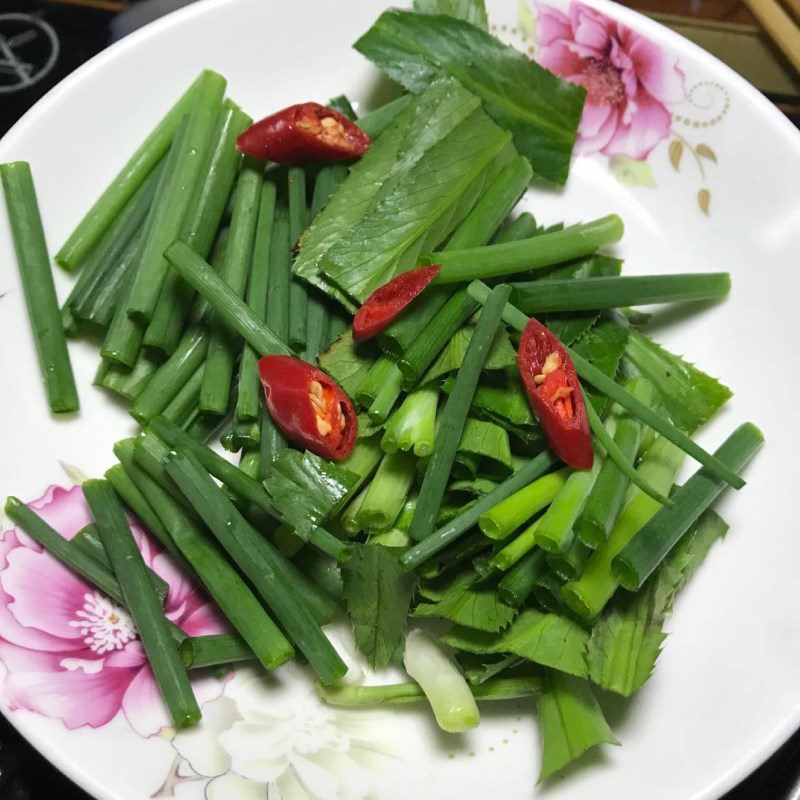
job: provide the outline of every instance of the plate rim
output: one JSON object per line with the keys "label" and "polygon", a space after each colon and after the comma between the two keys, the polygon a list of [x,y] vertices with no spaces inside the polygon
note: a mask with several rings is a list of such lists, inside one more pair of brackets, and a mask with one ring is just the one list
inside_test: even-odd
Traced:
{"label": "plate rim", "polygon": [[[699,45],[655,19],[612,0],[578,0],[645,34],[677,43],[689,54],[724,78],[733,91],[738,91],[764,115],[770,128],[781,134],[793,152],[793,156],[800,161],[800,132],[778,108],[771,103],[765,95],[736,71]],[[191,4],[174,10],[112,43],[81,65],[50,89],[26,111],[0,139],[0,147],[14,141],[49,103],[56,101],[86,77],[129,48],[136,47],[141,40],[216,8],[249,0],[194,0]],[[751,752],[750,756],[699,790],[689,800],[718,800],[767,761],[800,727],[800,706],[789,710],[770,736]],[[15,720],[20,718],[0,712],[21,737],[65,776],[98,800],[116,800],[116,796],[99,783],[95,778],[45,740],[35,741],[25,734]],[[393,5],[390,0],[383,0],[375,5],[381,11]],[[531,7],[538,7],[540,0],[525,0]]]}

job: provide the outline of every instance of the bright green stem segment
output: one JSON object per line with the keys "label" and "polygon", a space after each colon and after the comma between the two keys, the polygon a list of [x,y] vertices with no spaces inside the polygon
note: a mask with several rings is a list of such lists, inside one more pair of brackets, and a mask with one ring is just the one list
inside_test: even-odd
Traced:
{"label": "bright green stem segment", "polygon": [[[251,119],[228,98],[224,103],[215,125],[214,138],[206,154],[197,186],[193,192],[181,226],[179,238],[204,259],[209,255],[243,157],[235,146],[236,138],[251,124]],[[196,291],[170,269],[167,274],[151,321],[145,334],[144,344],[170,354],[177,344],[192,305],[191,300]]]}
{"label": "bright green stem segment", "polygon": [[532,594],[535,601],[545,612],[555,612],[561,607],[562,603],[560,593],[563,582],[556,574],[547,569],[538,575],[534,583]]}
{"label": "bright green stem segment", "polygon": [[355,401],[364,408],[369,408],[376,399],[385,383],[390,380],[392,375],[397,369],[396,365],[389,357],[380,356],[369,369],[355,392]]}
{"label": "bright green stem segment", "polygon": [[480,516],[524,486],[538,478],[554,464],[554,457],[548,452],[544,452],[529,461],[491,492],[484,495],[434,533],[401,555],[400,562],[407,571],[415,568],[460,538],[477,523]]}
{"label": "bright green stem segment", "polygon": [[524,313],[534,315],[547,312],[580,311],[677,302],[722,300],[729,292],[731,283],[729,273],[701,273],[697,274],[671,274],[667,275],[591,277],[576,281],[572,279],[523,282],[514,285],[513,302]]}
{"label": "bright green stem segment", "polygon": [[433,386],[422,388],[409,394],[398,409],[391,416],[386,423],[381,443],[382,449],[389,453],[413,450],[414,455],[420,458],[428,458],[434,451],[435,423],[439,391]]}
{"label": "bright green stem segment", "polygon": [[[266,322],[266,312],[269,277],[271,244],[276,204],[277,187],[272,181],[266,181],[262,186],[257,217],[257,224],[251,257],[250,272],[247,289],[247,305],[260,320]],[[258,368],[258,356],[249,344],[244,343],[239,368],[238,393],[235,415],[238,420],[256,421],[259,417],[261,401],[261,386]]]}
{"label": "bright green stem segment", "polygon": [[477,304],[465,291],[459,290],[452,295],[425,327],[398,362],[398,366],[403,376],[403,388],[410,389],[415,385],[440,352],[458,330],[476,310]]}
{"label": "bright green stem segment", "polygon": [[[374,686],[344,685],[333,687],[317,686],[320,697],[330,705],[344,707],[361,707],[377,705],[397,705],[425,700],[426,696],[421,686],[415,682]],[[541,691],[542,681],[539,676],[528,676],[516,678],[500,678],[471,686],[470,690],[475,700],[505,700],[536,695]]]}
{"label": "bright green stem segment", "polygon": [[548,554],[547,559],[548,567],[563,581],[573,581],[579,579],[585,566],[594,551],[580,539],[575,537],[566,552],[557,552]]}
{"label": "bright green stem segment", "polygon": [[77,549],[70,547],[70,543],[35,512],[16,497],[10,496],[5,503],[5,512],[9,519],[18,525],[47,552],[69,569],[99,589],[105,594],[123,605],[125,601],[116,577],[112,571],[106,566]]}
{"label": "bright green stem segment", "polygon": [[497,244],[529,238],[536,235],[538,226],[535,217],[529,212],[523,212],[519,216],[507,223],[500,229],[492,240],[492,244]]}
{"label": "bright green stem segment", "polygon": [[166,247],[178,236],[194,190],[199,181],[207,153],[213,142],[216,123],[224,95],[226,83],[222,75],[206,70],[201,77],[193,98],[184,134],[179,141],[177,135],[172,148],[175,157],[174,168],[168,173],[168,182],[158,191],[145,224],[141,257],[127,303],[127,315],[140,323],[147,323],[152,319],[168,270],[163,254]]}
{"label": "bright green stem segment", "polygon": [[[618,582],[611,569],[611,563],[616,556],[633,537],[658,511],[663,506],[637,488],[633,490],[608,539],[589,559],[579,580],[568,583],[562,588],[562,597],[567,606],[584,619],[592,619],[599,614],[618,587]],[[683,452],[676,446],[660,436],[647,451],[636,470],[662,494],[668,494],[684,458]]]}
{"label": "bright green stem segment", "polygon": [[200,295],[206,298],[225,323],[239,333],[254,349],[259,355],[274,354],[292,355],[292,353],[268,326],[259,320],[242,300],[220,278],[208,264],[181,242],[175,242],[166,250],[166,256],[171,265],[188,281],[194,285]]}
{"label": "bright green stem segment", "polygon": [[[110,560],[95,525],[89,524],[76,533],[70,541],[70,546],[79,550],[98,561],[109,569],[113,571]],[[169,589],[169,584],[155,572],[148,568],[148,575],[158,595],[162,605],[166,600]]]}
{"label": "bright green stem segment", "polygon": [[[732,470],[697,444],[690,438],[657,412],[649,408],[612,379],[573,350],[567,348],[578,375],[625,409],[632,415],[673,443],[735,489],[741,489],[746,482]],[[529,318],[516,307],[508,302],[503,313],[504,322],[523,332]],[[479,303],[485,303],[491,292],[490,288],[479,281],[472,281],[466,291]],[[587,408],[591,423],[593,410]],[[599,439],[598,430],[593,424],[593,431]],[[533,238],[540,241],[545,235]]]}
{"label": "bright green stem segment", "polygon": [[547,567],[545,555],[542,551],[537,549],[530,552],[521,558],[518,562],[498,583],[498,594],[502,602],[515,608],[522,606],[535,588],[538,577]]}
{"label": "bright green stem segment", "polygon": [[533,522],[511,541],[500,550],[492,556],[492,566],[496,569],[503,571],[508,570],[516,564],[531,551],[536,547],[536,531],[539,523],[538,519]]}
{"label": "bright green stem segment", "polygon": [[55,413],[68,413],[78,410],[79,402],[54,285],[43,227],[30,168],[26,161],[0,165],[0,172],[19,270],[41,373],[49,406]]}
{"label": "bright green stem segment", "polygon": [[[289,222],[289,240],[290,248],[295,248],[308,222],[309,211],[307,203],[306,173],[302,167],[294,166],[289,168],[287,173]],[[306,288],[299,278],[291,276],[289,286],[289,344],[297,353],[302,353],[306,346],[307,304]]]}
{"label": "bright green stem segment", "polygon": [[497,286],[482,311],[461,366],[457,373],[453,387],[443,409],[436,437],[436,447],[424,476],[417,506],[409,533],[416,542],[425,539],[433,533],[435,524],[478,381],[490,348],[501,322],[501,316],[510,292],[509,286]]}
{"label": "bright green stem segment", "polygon": [[539,478],[498,504],[482,515],[478,521],[481,531],[490,538],[496,540],[503,540],[519,527],[548,505],[562,488],[571,470],[565,468]]}
{"label": "bright green stem segment", "polygon": [[[610,458],[606,458],[581,514],[575,524],[575,532],[582,541],[593,549],[597,549],[607,538],[621,510],[628,484],[628,475]],[[613,441],[632,470],[640,448],[642,435],[642,425],[638,420],[624,414],[613,420],[614,426]],[[652,407],[654,400],[653,385],[646,379],[637,378],[628,383],[626,387],[631,393],[648,406]]]}
{"label": "bright green stem segment", "polygon": [[398,452],[385,455],[381,462],[357,513],[357,521],[360,529],[383,531],[391,528],[404,505],[416,473],[415,459],[410,454]]}
{"label": "bright green stem segment", "polygon": [[180,655],[187,669],[198,669],[206,667],[232,664],[245,661],[251,661],[255,659],[254,653],[244,640],[237,636],[229,634],[214,634],[191,637],[186,637],[179,646]]}
{"label": "bright green stem segment", "polygon": [[142,183],[166,153],[182,119],[190,110],[195,92],[203,77],[201,74],[144,141],[93,205],[55,256],[56,263],[70,271],[76,270]]}
{"label": "bright green stem segment", "polygon": [[397,365],[393,365],[390,369],[386,379],[369,408],[368,413],[369,418],[374,422],[381,423],[385,422],[401,393],[403,377]]}
{"label": "bright green stem segment", "polygon": [[566,552],[573,539],[573,526],[583,507],[600,469],[600,460],[595,458],[592,470],[577,470],[571,474],[558,492],[547,510],[539,521],[535,536],[536,544],[548,552]]}
{"label": "bright green stem segment", "polygon": [[322,631],[307,605],[298,595],[287,563],[277,550],[245,520],[224,493],[198,463],[190,456],[173,452],[165,460],[165,468],[190,503],[237,565],[244,573],[273,612],[287,634],[305,656],[320,679],[327,684],[334,683],[343,677],[348,669]]}
{"label": "bright green stem segment", "polygon": [[[238,299],[244,299],[252,258],[252,253],[259,213],[263,175],[260,166],[247,165],[240,172],[235,191],[233,212],[223,268],[220,276]],[[201,411],[221,415],[225,413],[230,396],[235,358],[239,347],[239,340],[228,327],[225,320],[219,316],[212,318],[212,332],[207,355],[199,405]],[[254,317],[259,318],[258,313],[251,310]]]}
{"label": "bright green stem segment", "polygon": [[461,250],[446,250],[426,256],[423,260],[428,264],[439,264],[441,268],[434,281],[439,284],[464,282],[476,279],[492,279],[534,269],[538,269],[591,254],[601,247],[619,241],[625,228],[619,216],[613,214],[594,221],[569,227],[562,230],[533,237],[529,239]]}
{"label": "bright green stem segment", "polygon": [[149,578],[147,568],[135,541],[122,508],[112,487],[106,480],[91,480],[84,482],[82,489],[123,593],[126,605],[133,620],[157,685],[176,727],[183,728],[194,725],[200,720],[201,714],[168,622],[163,613],[159,597]]}
{"label": "bright green stem segment", "polygon": [[[612,571],[624,588],[637,591],[691,526],[719,495],[727,488],[725,482],[705,469],[701,469],[676,491],[674,497],[675,507],[661,509],[626,545],[612,562]],[[760,430],[751,423],[745,423],[735,430],[715,453],[716,457],[736,472],[742,470],[762,447],[764,438]]]}

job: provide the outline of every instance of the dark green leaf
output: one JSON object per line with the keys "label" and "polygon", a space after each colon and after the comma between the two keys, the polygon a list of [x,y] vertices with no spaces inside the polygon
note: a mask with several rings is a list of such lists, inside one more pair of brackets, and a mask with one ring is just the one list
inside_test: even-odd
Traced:
{"label": "dark green leaf", "polygon": [[[478,108],[457,127],[423,154],[416,163],[399,176],[391,190],[381,196],[375,206],[349,228],[323,256],[321,266],[325,275],[352,298],[362,302],[369,294],[394,276],[399,261],[415,243],[425,239],[430,229],[435,227],[441,218],[451,219],[453,207],[508,143],[510,137]],[[417,260],[415,254],[404,267],[411,266]],[[438,17],[420,17],[424,19],[445,19]]]}
{"label": "dark green leaf", "polygon": [[471,572],[460,575],[439,600],[433,603],[421,603],[415,608],[413,615],[419,617],[441,617],[461,626],[488,632],[497,632],[506,627],[514,618],[516,611],[501,602],[494,587],[474,586],[477,576]]}
{"label": "dark green leaf", "polygon": [[479,654],[500,653],[513,653],[534,662],[580,677],[587,677],[587,668],[584,656],[588,634],[581,626],[566,617],[555,614],[546,614],[529,608],[520,615],[509,628],[499,635],[488,634],[462,627],[456,627],[442,638],[443,642],[457,649]]}
{"label": "dark green leaf", "polygon": [[399,656],[402,646],[402,635],[414,590],[413,578],[403,570],[396,558],[390,551],[380,545],[358,544],[352,546],[352,554],[342,568],[346,606],[353,625],[356,645],[373,668],[385,667]]}
{"label": "dark green leaf", "polygon": [[292,527],[300,538],[307,539],[327,518],[332,510],[358,479],[356,475],[316,456],[311,453],[288,449],[273,463],[264,485],[278,511],[286,524]]}
{"label": "dark green leaf", "polygon": [[508,432],[503,427],[491,422],[468,418],[465,424],[458,450],[458,454],[475,456],[482,460],[487,459],[498,465],[500,472],[506,475],[512,470],[512,464]]}
{"label": "dark green leaf", "polygon": [[381,197],[390,192],[400,175],[404,175],[428,149],[438,142],[477,108],[478,101],[454,81],[442,80],[430,86],[403,109],[387,130],[377,138],[366,153],[352,168],[348,177],[335,193],[302,236],[301,247],[294,266],[295,273],[339,300],[352,311],[356,306],[320,272],[320,262],[329,249],[374,207]]}
{"label": "dark green leaf", "polygon": [[488,114],[502,127],[512,132],[517,149],[531,161],[534,171],[555,182],[565,183],[585,94],[584,90],[555,76],[518,51],[505,45],[486,32],[464,21],[443,16],[432,17],[393,9],[383,13],[369,31],[355,43],[355,48],[375,63],[391,77],[413,92],[421,91],[432,81],[444,74],[455,77],[469,90],[480,97]]}
{"label": "dark green leaf", "polygon": [[488,30],[488,22],[484,0],[414,0],[414,10],[418,13],[437,15],[445,15],[466,21],[484,30]]}
{"label": "dark green leaf", "polygon": [[671,353],[636,330],[630,330],[624,354],[639,371],[653,383],[657,390],[664,408],[678,427],[691,433],[711,418],[732,395],[731,390],[677,355]]}
{"label": "dark green leaf", "polygon": [[683,538],[658,570],[637,593],[619,592],[596,622],[587,646],[587,661],[591,680],[603,688],[625,696],[633,695],[650,676],[666,636],[663,630],[664,622],[671,609],[675,594],[688,580],[702,561],[713,543],[725,535],[728,525],[716,514],[709,510]]}

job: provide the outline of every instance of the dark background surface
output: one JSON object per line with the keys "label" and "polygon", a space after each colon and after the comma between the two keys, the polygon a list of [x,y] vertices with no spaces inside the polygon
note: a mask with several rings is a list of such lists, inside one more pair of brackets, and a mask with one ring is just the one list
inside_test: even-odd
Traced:
{"label": "dark background surface", "polygon": [[[12,48],[11,60],[5,47],[0,49],[0,137],[42,95],[77,67],[123,34],[154,17],[185,4],[188,0],[141,0],[137,3],[124,0],[0,0],[0,39]],[[6,720],[0,717],[0,800],[89,800],[87,795],[75,787],[23,740]],[[800,731],[757,772],[726,796],[724,800],[800,800]],[[749,30],[754,21],[743,5],[734,0],[632,0],[627,3],[646,11],[708,21],[725,26],[733,23],[742,25],[741,31],[731,31],[733,35]],[[800,124],[797,97],[770,95],[796,124]],[[17,19],[17,14],[37,20],[39,27],[28,19]],[[48,29],[58,42],[56,47]]]}

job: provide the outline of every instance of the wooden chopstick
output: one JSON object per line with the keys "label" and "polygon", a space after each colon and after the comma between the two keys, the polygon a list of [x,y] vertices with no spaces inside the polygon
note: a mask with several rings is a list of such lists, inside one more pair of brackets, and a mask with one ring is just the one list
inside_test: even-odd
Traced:
{"label": "wooden chopstick", "polygon": [[[767,33],[798,72],[800,72],[800,29],[784,9],[774,0],[745,0],[745,3]],[[798,0],[790,0],[793,9]]]}

